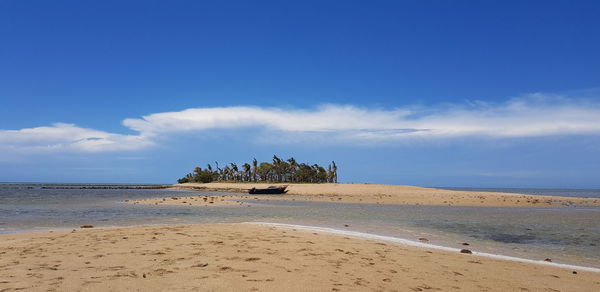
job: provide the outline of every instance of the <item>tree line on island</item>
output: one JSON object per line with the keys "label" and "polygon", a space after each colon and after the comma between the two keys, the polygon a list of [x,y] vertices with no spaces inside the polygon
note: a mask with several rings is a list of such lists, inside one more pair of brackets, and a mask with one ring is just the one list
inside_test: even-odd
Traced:
{"label": "tree line on island", "polygon": [[337,183],[337,164],[333,161],[325,168],[317,164],[298,163],[293,157],[286,160],[281,159],[274,155],[271,162],[259,162],[254,158],[251,163],[245,163],[239,166],[233,162],[221,168],[218,162],[215,162],[215,168],[210,163],[203,169],[200,167],[195,167],[193,173],[189,173],[182,178],[178,179],[178,183],[185,183],[189,182],[206,183],[218,181],[253,182],[268,182],[309,183]]}

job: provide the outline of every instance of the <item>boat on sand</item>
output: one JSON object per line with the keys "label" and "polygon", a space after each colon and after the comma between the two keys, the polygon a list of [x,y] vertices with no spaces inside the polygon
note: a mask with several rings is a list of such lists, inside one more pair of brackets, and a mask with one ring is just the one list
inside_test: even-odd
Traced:
{"label": "boat on sand", "polygon": [[279,186],[281,187],[274,186],[270,186],[266,188],[253,188],[249,189],[249,194],[284,194],[286,191],[287,186]]}

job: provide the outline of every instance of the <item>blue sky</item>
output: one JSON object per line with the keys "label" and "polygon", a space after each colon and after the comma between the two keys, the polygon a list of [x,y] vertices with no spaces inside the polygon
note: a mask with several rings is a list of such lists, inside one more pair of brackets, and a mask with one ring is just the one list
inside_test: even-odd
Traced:
{"label": "blue sky", "polygon": [[596,1],[216,1],[24,1],[0,0],[0,181],[169,183],[198,165],[214,162],[243,162],[253,157],[266,161],[274,154],[323,165],[334,159],[340,166],[341,181],[436,186],[511,187],[567,187],[600,188],[600,32],[600,4]]}

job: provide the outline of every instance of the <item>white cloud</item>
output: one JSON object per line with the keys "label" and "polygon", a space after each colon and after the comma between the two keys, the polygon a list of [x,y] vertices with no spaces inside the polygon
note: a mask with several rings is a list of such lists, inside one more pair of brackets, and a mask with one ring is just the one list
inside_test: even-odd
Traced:
{"label": "white cloud", "polygon": [[294,141],[323,136],[334,140],[370,142],[393,141],[415,138],[430,139],[462,137],[526,137],[560,135],[600,135],[600,103],[538,94],[533,94],[503,103],[491,103],[477,102],[464,105],[449,105],[430,108],[414,107],[387,109],[374,109],[345,105],[324,105],[312,110],[253,107],[232,107],[194,108],[176,112],[157,113],[138,118],[125,119],[122,125],[137,132],[137,135],[125,135],[78,127],[72,124],[55,124],[51,126],[14,130],[0,130],[0,148],[46,150],[110,151],[134,150],[152,145],[159,138],[178,132],[200,133],[207,130],[218,129],[262,128],[267,133],[283,134],[294,137]]}
{"label": "white cloud", "polygon": [[263,127],[270,130],[295,133],[328,133],[351,139],[366,139],[389,140],[413,137],[423,137],[442,138],[464,136],[517,137],[600,133],[600,105],[535,94],[500,104],[476,103],[465,106],[451,105],[434,109],[420,110],[411,108],[383,110],[362,108],[353,106],[330,105],[322,106],[314,110],[286,110],[275,108],[241,107],[199,108],[148,115],[140,119],[127,119],[122,123],[128,127],[149,136],[182,131],[200,131],[217,128]]}
{"label": "white cloud", "polygon": [[97,130],[78,127],[72,124],[58,123],[49,126],[32,128],[26,128],[18,130],[0,130],[0,149],[8,149],[19,152],[40,151],[62,151],[60,150],[95,152],[106,151],[116,151],[137,149],[151,145],[153,142],[140,135],[124,135],[106,132]]}
{"label": "white cloud", "polygon": [[149,135],[179,131],[199,131],[217,128],[233,128],[261,126],[271,130],[291,132],[324,132],[347,131],[375,129],[379,130],[388,129],[393,130],[394,125],[410,112],[401,109],[387,110],[381,110],[365,109],[351,106],[333,105],[325,105],[313,110],[287,110],[276,108],[240,107],[194,108],[176,112],[159,113],[145,116],[141,119],[125,119],[123,124],[132,129]]}

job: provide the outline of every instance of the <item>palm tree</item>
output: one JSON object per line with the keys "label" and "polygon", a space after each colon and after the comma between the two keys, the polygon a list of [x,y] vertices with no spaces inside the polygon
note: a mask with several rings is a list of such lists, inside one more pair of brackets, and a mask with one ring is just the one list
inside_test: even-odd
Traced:
{"label": "palm tree", "polygon": [[295,182],[296,178],[296,174],[298,167],[296,160],[292,157],[287,160],[287,161],[289,164],[290,181],[293,182]]}
{"label": "palm tree", "polygon": [[335,162],[336,161],[332,161],[332,166],[333,178],[333,182],[336,183],[338,182],[337,171],[337,166]]}
{"label": "palm tree", "polygon": [[223,172],[221,168],[220,169],[219,165],[217,161],[215,161],[217,174],[217,180],[223,180]]}
{"label": "palm tree", "polygon": [[230,180],[231,170],[229,166],[227,164],[223,169],[224,179],[225,181],[229,181]]}
{"label": "palm tree", "polygon": [[242,179],[242,181],[249,181],[250,179],[250,172],[251,168],[250,164],[246,163],[245,162],[242,166],[244,173]]}
{"label": "palm tree", "polygon": [[181,183],[190,182],[231,181],[243,181],[284,182],[290,182],[337,183],[338,180],[337,173],[338,168],[334,160],[328,165],[326,169],[317,164],[298,163],[293,157],[284,160],[275,155],[272,157],[272,163],[266,162],[259,163],[255,157],[251,163],[244,163],[240,169],[236,163],[230,163],[223,168],[219,168],[219,163],[215,160],[216,170],[209,163],[204,171],[201,167],[195,167],[193,173],[189,173],[184,177],[177,181]]}
{"label": "palm tree", "polygon": [[256,159],[257,158],[253,158],[252,164],[253,166],[252,177],[253,175],[253,181],[256,182],[257,180],[257,169],[258,163]]}
{"label": "palm tree", "polygon": [[282,160],[275,155],[274,155],[272,159],[273,163],[273,168],[275,176],[275,181],[281,181],[282,168],[281,164]]}
{"label": "palm tree", "polygon": [[231,167],[232,177],[233,180],[239,180],[237,179],[239,172],[239,170],[237,164],[233,163],[230,163]]}

